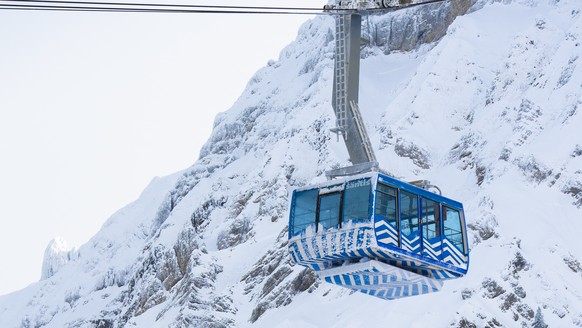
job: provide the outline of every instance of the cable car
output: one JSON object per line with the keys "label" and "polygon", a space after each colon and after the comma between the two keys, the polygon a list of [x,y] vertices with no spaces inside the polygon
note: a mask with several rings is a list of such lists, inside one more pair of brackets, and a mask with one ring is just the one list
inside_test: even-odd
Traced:
{"label": "cable car", "polygon": [[393,11],[434,2],[422,2],[411,4],[405,1],[348,0],[338,2],[336,6],[325,10],[344,9],[348,12],[335,12],[335,55],[332,104],[336,119],[336,127],[330,130],[345,142],[352,166],[334,169],[325,173],[331,179],[325,183],[298,188],[294,190],[290,201],[288,243],[289,254],[293,262],[316,271],[324,281],[384,299],[393,299],[436,292],[441,289],[445,280],[463,277],[467,272],[469,264],[469,254],[463,206],[460,202],[433,193],[428,190],[390,177],[380,172],[371,142],[358,105],[361,34],[361,14],[368,14],[370,9],[389,9]]}
{"label": "cable car", "polygon": [[384,299],[393,299],[435,292],[441,289],[444,280],[462,277],[468,272],[469,254],[463,207],[461,203],[408,183],[403,182],[378,172],[370,172],[295,189],[292,193],[289,216],[288,247],[293,262],[316,271],[324,281]]}

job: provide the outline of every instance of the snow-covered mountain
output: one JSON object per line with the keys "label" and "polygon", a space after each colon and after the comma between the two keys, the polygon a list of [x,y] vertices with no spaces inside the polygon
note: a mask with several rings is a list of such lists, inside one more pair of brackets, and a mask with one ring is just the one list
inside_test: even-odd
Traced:
{"label": "snow-covered mountain", "polygon": [[333,19],[325,16],[308,22],[301,28],[297,40],[282,51],[279,60],[258,71],[233,107],[217,117],[212,135],[193,166],[171,176],[154,179],[138,200],[115,213],[96,236],[78,250],[69,251],[59,239],[47,248],[44,279],[23,290],[0,297],[0,327],[365,327],[373,325],[404,327],[545,327],[582,327],[582,243],[578,240],[582,227],[582,71],[579,61],[582,51],[582,7],[579,0],[506,0],[502,1],[459,1],[363,19],[363,33],[370,41],[363,54],[359,102],[382,168],[409,181],[427,177],[447,195],[464,203],[469,229],[472,262],[467,277],[445,283],[442,292],[388,302],[323,283],[310,271],[289,264],[286,246],[288,189],[323,179],[324,170],[348,164],[347,152],[329,131],[334,124],[331,99],[333,55]]}

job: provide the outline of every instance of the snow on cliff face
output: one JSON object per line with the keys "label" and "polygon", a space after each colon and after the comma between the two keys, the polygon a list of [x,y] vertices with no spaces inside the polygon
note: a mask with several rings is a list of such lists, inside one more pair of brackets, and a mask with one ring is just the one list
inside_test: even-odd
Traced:
{"label": "snow on cliff face", "polygon": [[69,249],[65,240],[60,237],[55,237],[48,245],[45,251],[43,261],[41,276],[41,280],[49,278],[55,274],[60,268],[68,262],[75,259],[77,257],[77,253],[75,249]]}
{"label": "snow on cliff face", "polygon": [[[577,235],[582,229],[582,116],[579,109],[582,96],[582,71],[577,64],[582,50],[582,17],[578,0],[477,2],[474,12],[457,18],[438,43],[425,44],[425,30],[405,27],[460,13],[469,8],[432,6],[413,16],[414,11],[373,18],[364,23],[364,34],[376,37],[363,53],[360,105],[382,168],[408,180],[428,178],[441,187],[446,195],[465,203],[472,253],[469,273],[465,278],[446,283],[440,293],[388,302],[320,282],[311,271],[289,265],[286,245],[288,189],[323,179],[324,170],[348,164],[347,152],[328,131],[335,123],[330,103],[333,59],[333,19],[319,18],[304,24],[296,41],[281,52],[280,59],[257,72],[233,108],[217,117],[212,135],[194,166],[167,178],[155,179],[137,201],[115,213],[94,238],[51,276],[19,292],[0,297],[0,327],[246,327],[361,327],[389,323],[394,326],[426,327],[567,326],[582,326],[582,246]],[[394,52],[397,41],[387,31],[402,30],[419,41],[402,52]]]}

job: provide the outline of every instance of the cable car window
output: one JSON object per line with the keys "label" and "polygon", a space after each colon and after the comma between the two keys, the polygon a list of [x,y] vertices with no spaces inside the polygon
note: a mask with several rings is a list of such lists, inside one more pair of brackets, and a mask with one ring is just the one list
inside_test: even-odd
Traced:
{"label": "cable car window", "polygon": [[402,233],[406,235],[411,235],[416,232],[418,232],[419,225],[418,212],[418,196],[409,192],[401,190],[401,221],[400,219]]}
{"label": "cable car window", "polygon": [[369,220],[370,189],[371,187],[370,178],[366,179],[363,179],[347,182],[344,190],[343,209],[343,222],[352,221],[360,221]]}
{"label": "cable car window", "polygon": [[318,189],[313,189],[315,190],[310,190],[298,192],[295,193],[295,197],[293,207],[293,227],[291,227],[291,235],[298,235],[310,225],[315,225],[316,221],[316,212],[318,196]]}
{"label": "cable car window", "polygon": [[377,187],[376,201],[375,214],[380,215],[386,219],[392,226],[396,228],[397,216],[397,191],[396,189],[383,184],[379,183]]}
{"label": "cable car window", "polygon": [[465,251],[462,229],[461,216],[459,211],[454,209],[443,206],[444,236],[456,247],[464,253]]}
{"label": "cable car window", "polygon": [[429,240],[440,236],[440,229],[439,204],[436,202],[428,199],[422,198],[422,203],[423,207],[422,212],[422,221],[423,237]]}
{"label": "cable car window", "polygon": [[339,223],[340,211],[341,193],[337,192],[337,193],[326,194],[320,196],[319,210],[319,214],[318,231],[320,224],[325,232],[325,230],[331,227],[338,227]]}

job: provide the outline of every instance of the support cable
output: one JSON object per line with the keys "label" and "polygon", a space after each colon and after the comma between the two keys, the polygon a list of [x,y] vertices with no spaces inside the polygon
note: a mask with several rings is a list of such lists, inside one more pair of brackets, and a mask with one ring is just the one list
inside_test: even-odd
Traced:
{"label": "support cable", "polygon": [[451,0],[432,0],[406,5],[383,8],[373,8],[364,10],[335,8],[329,9],[302,7],[285,7],[251,6],[207,5],[183,4],[141,3],[117,2],[79,1],[49,0],[0,0],[0,10],[43,11],[66,11],[91,12],[171,13],[210,14],[275,14],[298,15],[347,15],[355,13],[368,14],[378,14],[429,4],[442,2]]}
{"label": "support cable", "polygon": [[126,12],[149,13],[183,13],[206,14],[273,14],[306,15],[325,15],[342,14],[346,10],[336,10],[332,12],[327,12],[320,8],[296,7],[242,6],[215,5],[177,4],[145,3],[85,1],[43,0],[0,0],[0,10],[24,10],[47,11],[79,11],[86,12],[90,11],[105,12]]}
{"label": "support cable", "polygon": [[24,4],[46,3],[53,4],[82,5],[102,5],[125,6],[154,7],[190,8],[209,9],[246,10],[269,10],[292,11],[322,11],[322,8],[296,7],[280,7],[258,6],[239,6],[217,5],[206,5],[184,4],[172,4],[150,3],[126,2],[112,2],[90,1],[76,1],[54,0],[1,0],[0,2],[10,2]]}
{"label": "support cable", "polygon": [[71,6],[49,5],[31,5],[7,4],[0,2],[0,10],[25,10],[48,11],[74,11],[85,12],[89,11],[94,12],[108,12],[153,13],[178,13],[201,14],[276,14],[299,15],[329,15],[329,13],[319,12],[292,11],[264,10],[240,10],[218,9],[181,9],[177,8],[173,9],[169,8],[141,8],[117,7],[113,6],[109,7],[103,6]]}
{"label": "support cable", "polygon": [[367,9],[364,11],[370,13],[375,14],[380,14],[409,8],[426,5],[430,4],[439,3],[450,1],[453,1],[451,0],[428,0],[426,1],[403,5],[394,6],[390,7],[378,8],[373,8]]}

